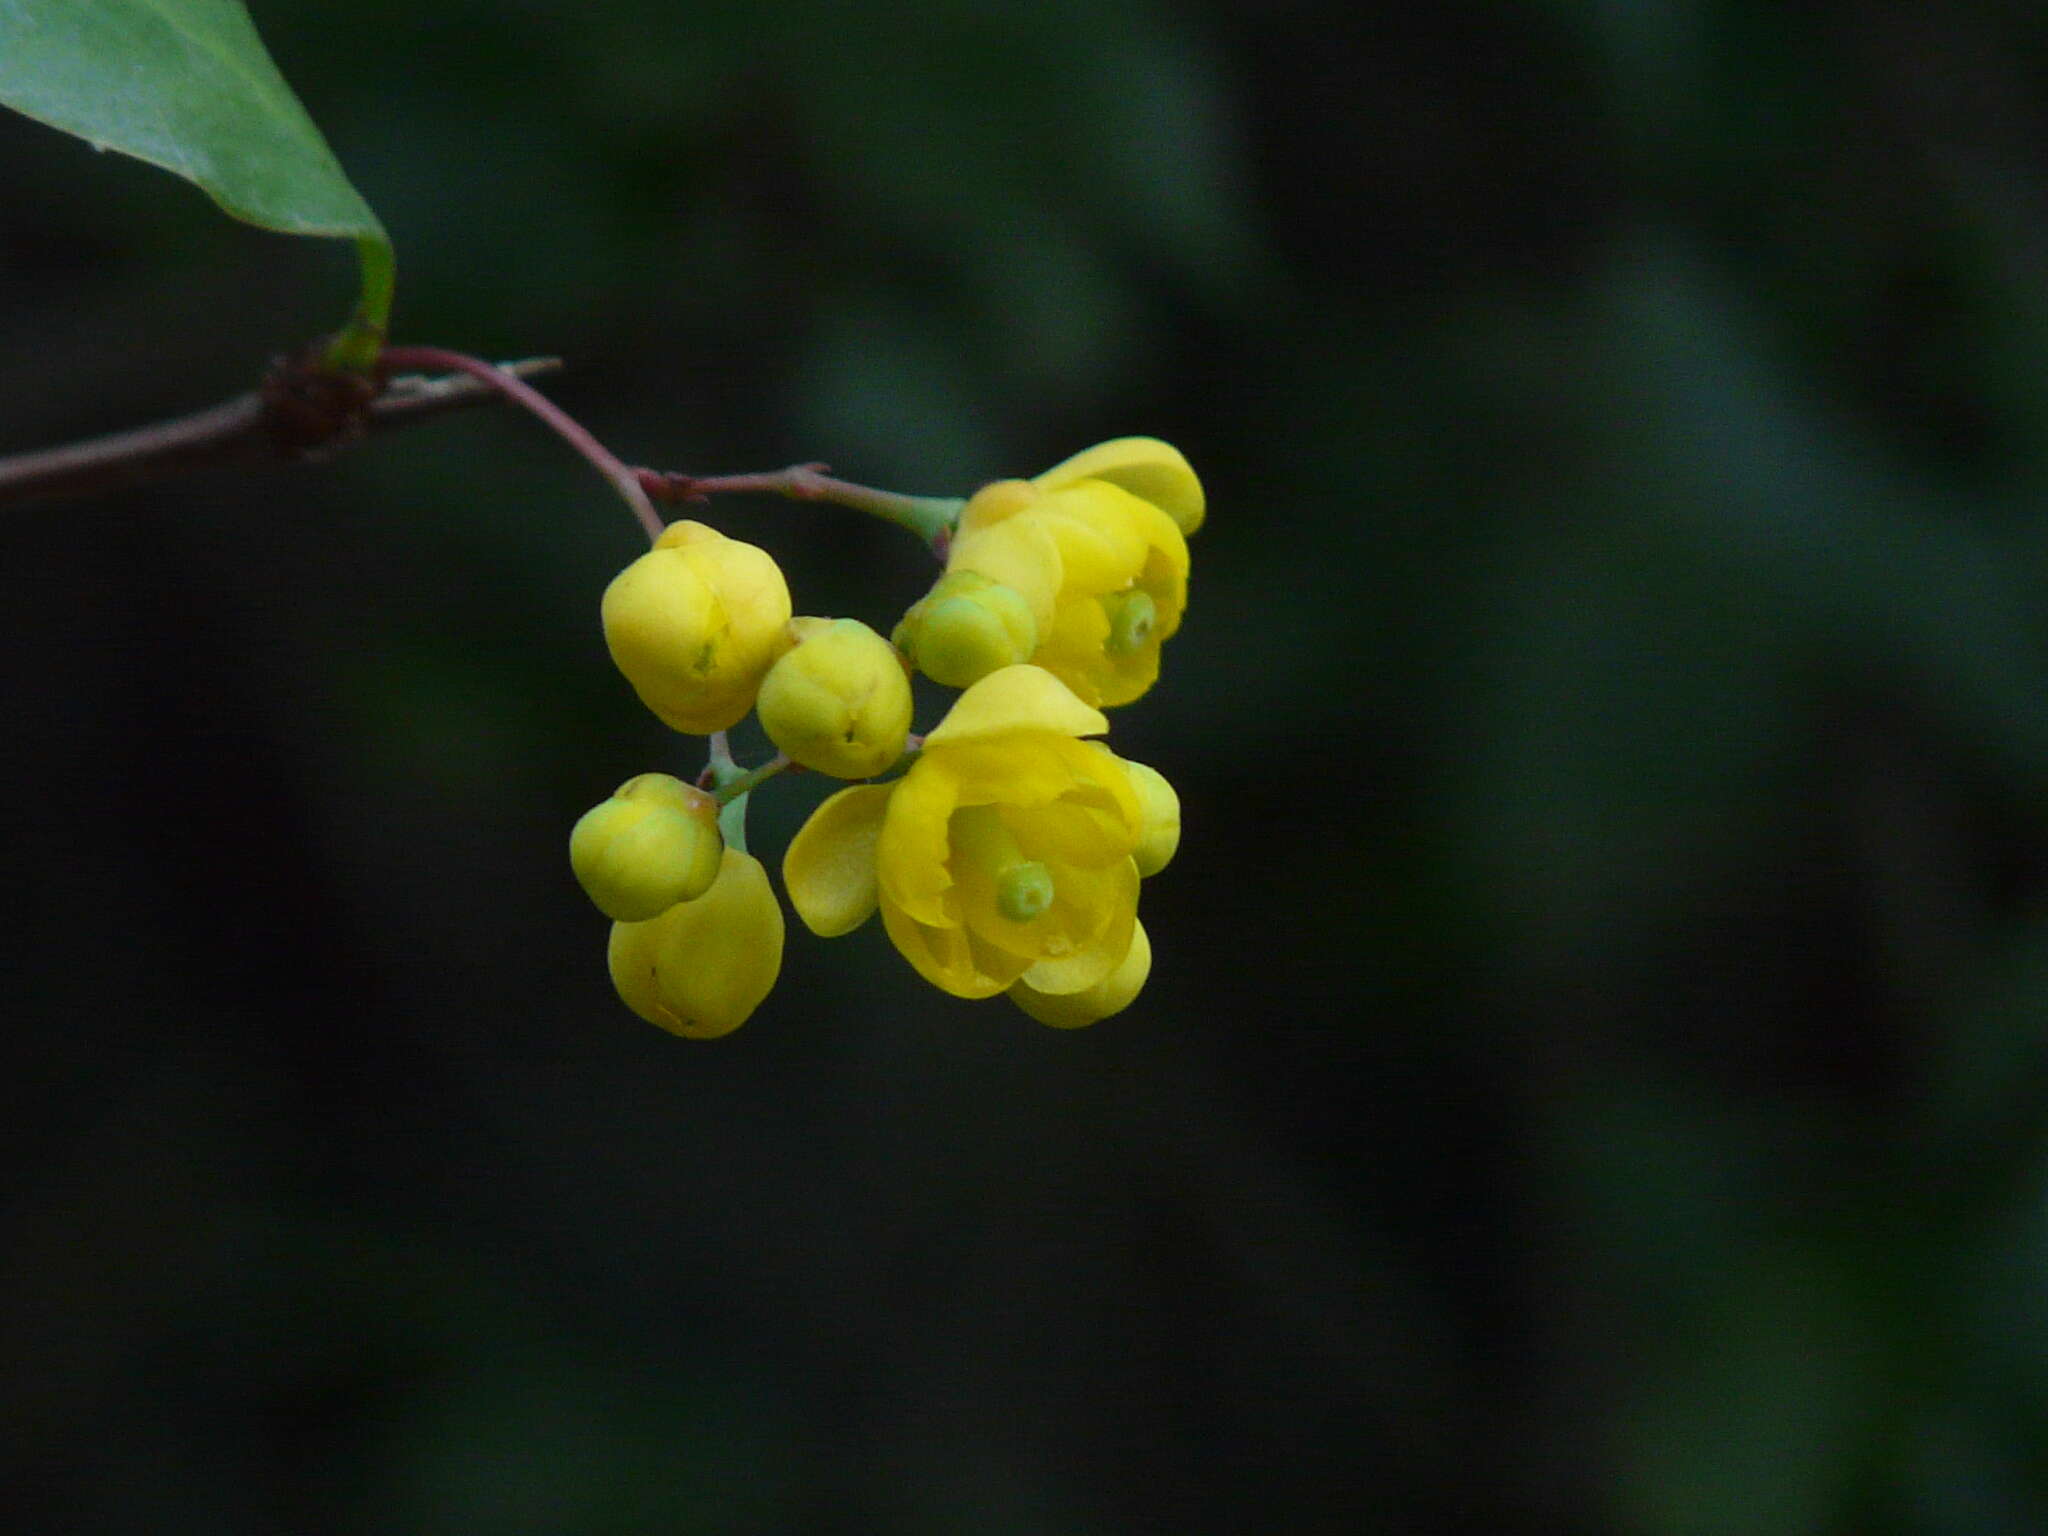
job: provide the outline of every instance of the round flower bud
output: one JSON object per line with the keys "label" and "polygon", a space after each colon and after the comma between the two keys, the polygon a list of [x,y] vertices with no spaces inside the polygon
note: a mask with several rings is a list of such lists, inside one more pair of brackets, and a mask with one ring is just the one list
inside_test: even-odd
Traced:
{"label": "round flower bud", "polygon": [[626,782],[609,799],[584,814],[571,833],[570,858],[577,879],[600,910],[616,921],[641,922],[705,893],[718,873],[722,844],[715,798],[666,774],[647,773]]}
{"label": "round flower bud", "polygon": [[1181,835],[1181,811],[1177,793],[1163,775],[1147,765],[1125,759],[1124,764],[1141,809],[1141,834],[1133,856],[1141,876],[1150,877],[1165,868],[1176,853]]}
{"label": "round flower bud", "polygon": [[1020,979],[1008,989],[1008,997],[1031,1018],[1050,1027],[1068,1029],[1083,1027],[1123,1010],[1134,1000],[1149,977],[1152,955],[1150,943],[1142,923],[1134,923],[1129,947],[1122,961],[1105,978],[1076,993],[1048,993],[1036,990]]}
{"label": "round flower bud", "polygon": [[791,602],[783,575],[767,552],[692,521],[680,521],[667,527],[652,549],[616,576],[603,597],[602,611],[607,644],[617,666],[651,710],[674,730],[706,735],[737,723],[751,709],[763,675],[787,644]]}
{"label": "round flower bud", "polygon": [[908,678],[899,652],[872,629],[857,620],[799,617],[788,625],[796,643],[772,665],[761,685],[756,705],[761,725],[775,745],[798,765],[838,778],[866,778],[882,772],[902,756],[912,716],[913,701]]}
{"label": "round flower bud", "polygon": [[896,636],[916,667],[941,685],[963,689],[998,669],[1027,661],[1038,645],[1038,628],[1027,599],[1013,587],[976,571],[960,569],[943,575],[923,600],[910,608]]}
{"label": "round flower bud", "polygon": [[784,920],[763,865],[750,855],[727,846],[715,882],[700,898],[674,906],[650,921],[614,924],[608,950],[608,967],[618,995],[639,1017],[688,1039],[725,1035],[743,1023],[767,996],[778,976],[784,941]]}

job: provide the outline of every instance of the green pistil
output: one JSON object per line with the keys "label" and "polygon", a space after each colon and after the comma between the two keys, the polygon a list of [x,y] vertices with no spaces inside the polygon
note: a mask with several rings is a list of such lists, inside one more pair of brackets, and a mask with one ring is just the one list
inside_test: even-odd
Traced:
{"label": "green pistil", "polygon": [[1016,922],[1029,922],[1043,914],[1053,902],[1055,890],[1051,874],[1044,862],[1029,861],[1004,869],[996,880],[997,906],[1003,917]]}
{"label": "green pistil", "polygon": [[1009,921],[1028,922],[1043,914],[1052,904],[1056,894],[1051,872],[1043,862],[1027,859],[997,806],[983,805],[957,809],[951,818],[950,835],[954,858],[983,872],[994,885],[997,911]]}
{"label": "green pistil", "polygon": [[1110,624],[1106,647],[1112,654],[1127,655],[1140,650],[1150,639],[1157,617],[1157,609],[1153,598],[1141,589],[1133,589],[1099,599]]}

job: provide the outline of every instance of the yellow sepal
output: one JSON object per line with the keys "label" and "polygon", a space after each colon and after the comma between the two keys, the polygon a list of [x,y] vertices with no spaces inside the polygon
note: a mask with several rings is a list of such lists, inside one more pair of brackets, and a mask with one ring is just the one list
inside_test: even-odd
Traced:
{"label": "yellow sepal", "polygon": [[858,785],[841,790],[819,805],[786,848],[782,873],[792,906],[808,928],[820,937],[839,937],[861,926],[877,905],[876,844],[894,785]]}
{"label": "yellow sepal", "polygon": [[938,726],[924,739],[927,748],[1018,730],[1036,730],[1074,737],[1106,734],[1109,724],[1101,712],[1083,703],[1064,683],[1040,667],[1016,664],[993,672],[963,692]]}

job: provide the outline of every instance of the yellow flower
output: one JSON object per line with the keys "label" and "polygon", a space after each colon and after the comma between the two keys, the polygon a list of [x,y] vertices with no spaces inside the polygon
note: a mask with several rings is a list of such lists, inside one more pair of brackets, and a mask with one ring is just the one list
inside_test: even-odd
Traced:
{"label": "yellow flower", "polygon": [[702,896],[675,905],[650,921],[614,923],[608,950],[608,966],[619,997],[641,1018],[687,1038],[714,1038],[738,1028],[764,1000],[778,976],[784,941],[784,919],[760,860],[727,845],[716,880]]}
{"label": "yellow flower", "polygon": [[667,527],[652,549],[621,572],[608,587],[602,604],[606,641],[616,664],[648,707],[673,729],[693,734],[709,734],[737,723],[752,707],[764,674],[789,643],[790,598],[782,573],[765,550],[727,537],[700,522],[680,521]]}
{"label": "yellow flower", "polygon": [[1017,665],[996,671],[967,689],[925,743],[909,773],[890,784],[850,787],[824,802],[788,847],[783,872],[794,908],[812,930],[826,937],[852,931],[879,905],[891,941],[929,982],[966,999],[991,996],[1022,980],[1038,994],[1080,994],[1116,974],[1132,949],[1139,878],[1132,856],[1143,830],[1140,801],[1119,759],[1078,738],[1107,730],[1104,717],[1040,667]]}
{"label": "yellow flower", "polygon": [[1001,481],[981,489],[964,508],[948,556],[948,576],[971,571],[1020,595],[1037,628],[1029,660],[1063,680],[1086,703],[1107,706],[1129,703],[1148,690],[1157,677],[1161,644],[1177,631],[1185,606],[1189,562],[1184,529],[1200,524],[1203,506],[1200,487],[1177,452],[1150,439],[1127,439],[1090,449],[1032,481]]}
{"label": "yellow flower", "polygon": [[885,771],[902,757],[912,716],[913,698],[902,658],[891,644],[858,620],[799,617],[789,624],[796,643],[769,668],[756,702],[760,724],[778,749],[799,765],[837,778],[866,778]]}
{"label": "yellow flower", "polygon": [[579,882],[604,914],[622,922],[643,921],[703,894],[718,875],[722,843],[715,797],[665,774],[647,773],[626,782],[608,800],[586,812],[573,829],[570,842],[571,863]]}

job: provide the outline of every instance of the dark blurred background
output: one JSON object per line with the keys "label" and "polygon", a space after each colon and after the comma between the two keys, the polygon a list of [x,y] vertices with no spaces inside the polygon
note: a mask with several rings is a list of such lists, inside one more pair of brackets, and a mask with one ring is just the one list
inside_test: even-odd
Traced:
{"label": "dark blurred background", "polygon": [[[949,495],[1130,432],[1181,445],[1210,488],[1188,626],[1113,740],[1181,786],[1187,842],[1144,898],[1158,968],[1131,1012],[1074,1035],[931,992],[871,928],[828,945],[794,930],[779,989],[742,1032],[716,1045],[672,1040],[618,1005],[564,847],[573,818],[632,773],[697,766],[608,666],[596,600],[640,537],[605,485],[528,419],[480,410],[388,436],[323,465],[226,472],[0,515],[0,843],[8,857],[0,1063],[0,1481],[40,1533],[1454,1533],[1658,1536],[2041,1532],[2048,1515],[2048,13],[2017,1],[1550,0],[1546,3],[660,0],[258,0],[271,48],[399,247],[399,339],[570,361],[549,390],[630,460],[711,473],[821,458],[856,480]],[[223,398],[347,308],[349,252],[235,226],[179,181],[0,113],[0,453],[143,422]],[[711,515],[784,561],[802,610],[892,621],[930,576],[909,539],[836,510],[735,500]],[[773,858],[823,786],[791,779],[758,796],[755,842]]]}

